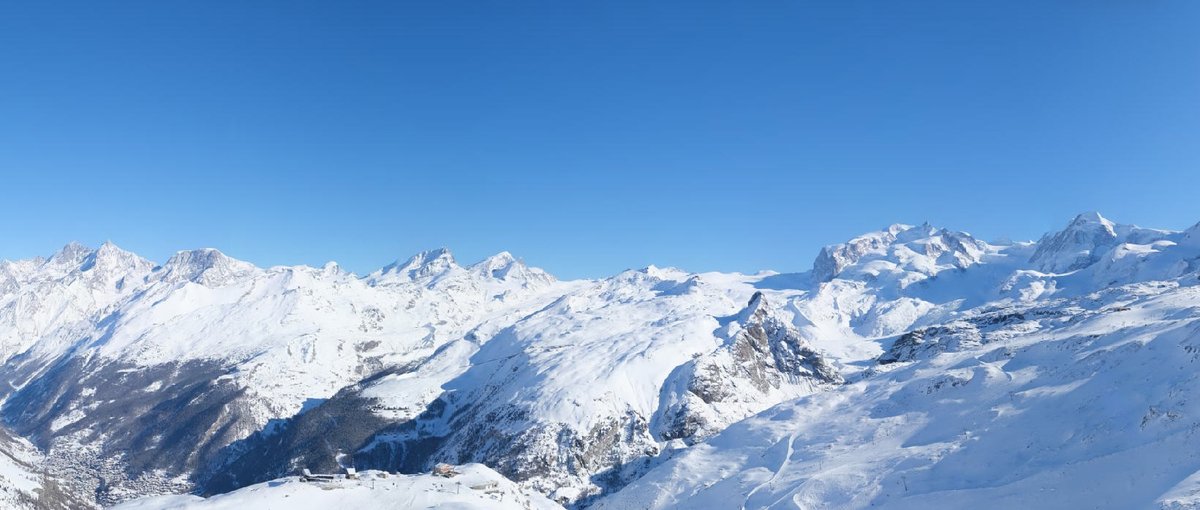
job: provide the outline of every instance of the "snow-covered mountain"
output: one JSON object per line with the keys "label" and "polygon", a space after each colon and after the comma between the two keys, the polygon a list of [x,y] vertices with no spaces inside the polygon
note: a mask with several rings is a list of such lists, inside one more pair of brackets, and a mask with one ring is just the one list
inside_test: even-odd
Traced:
{"label": "snow-covered mountain", "polygon": [[[1136,507],[1200,504],[1200,461],[1188,432],[1200,424],[1200,414],[1188,407],[1194,346],[1200,335],[1200,224],[1182,233],[1121,225],[1089,212],[1036,242],[992,243],[932,225],[896,225],[823,249],[806,273],[700,274],[653,266],[597,280],[561,281],[505,252],[464,267],[445,249],[424,252],[360,277],[335,265],[259,268],[210,249],[180,252],[159,266],[108,243],[94,250],[72,243],[49,258],[0,263],[0,373],[7,383],[0,412],[13,433],[40,449],[27,464],[61,492],[109,504],[149,495],[193,492],[209,496],[245,487],[227,498],[143,500],[137,508],[263,503],[309,490],[295,484],[254,485],[309,469],[329,472],[348,467],[407,473],[426,473],[435,463],[484,464],[522,488],[565,505],[628,508],[1067,506]],[[358,484],[353,490],[366,506],[389,497]]]}
{"label": "snow-covered mountain", "polygon": [[425,276],[402,285],[368,281],[329,265],[323,268],[297,267],[258,268],[210,249],[181,252],[161,266],[134,262],[126,253],[108,244],[93,251],[71,244],[47,260],[11,263],[24,270],[13,291],[0,301],[6,312],[0,328],[15,347],[7,353],[3,374],[10,385],[2,411],[12,429],[50,451],[52,464],[85,465],[95,474],[91,480],[75,480],[86,492],[99,491],[101,502],[113,502],[138,493],[193,490],[199,478],[237,455],[238,442],[377,372],[425,358],[448,341],[466,336],[471,330],[492,331],[528,309],[540,307],[572,288],[503,254],[465,268],[449,260],[429,260],[416,270]]}

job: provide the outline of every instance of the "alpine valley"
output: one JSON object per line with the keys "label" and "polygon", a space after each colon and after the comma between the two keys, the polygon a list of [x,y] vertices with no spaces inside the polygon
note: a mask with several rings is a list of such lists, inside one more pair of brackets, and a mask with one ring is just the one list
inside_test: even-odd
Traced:
{"label": "alpine valley", "polygon": [[[211,249],[184,251],[159,264],[106,243],[94,249],[71,243],[48,258],[0,262],[0,507],[166,509],[273,508],[559,508],[630,509],[705,508],[1200,508],[1200,225],[1175,232],[1123,225],[1088,212],[1035,242],[991,242],[931,225],[895,225],[822,249],[807,272],[698,273],[652,266],[597,280],[561,281],[505,252],[465,266],[444,249],[424,252],[362,277],[335,265],[260,268]],[[336,474],[328,481],[300,481],[302,471]],[[452,466],[450,479],[429,474],[439,463]]]}

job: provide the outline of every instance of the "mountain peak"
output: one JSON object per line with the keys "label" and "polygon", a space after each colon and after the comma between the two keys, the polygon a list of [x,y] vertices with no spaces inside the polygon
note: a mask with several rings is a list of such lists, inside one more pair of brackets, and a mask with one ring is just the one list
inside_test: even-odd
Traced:
{"label": "mountain peak", "polygon": [[443,247],[420,252],[412,256],[402,263],[396,262],[387,267],[393,269],[393,272],[399,272],[416,271],[415,277],[426,276],[445,269],[457,264],[453,255],[448,248]]}
{"label": "mountain peak", "polygon": [[483,277],[506,281],[511,280],[520,281],[526,285],[549,283],[555,281],[554,277],[540,269],[528,267],[524,262],[513,256],[510,252],[502,251],[483,260],[471,266],[470,270]]}
{"label": "mountain peak", "polygon": [[1042,272],[1059,273],[1068,272],[1083,268],[1095,262],[1104,250],[1118,243],[1117,225],[1095,212],[1086,212],[1078,215],[1061,231],[1043,236],[1029,262]]}
{"label": "mountain peak", "polygon": [[512,254],[506,251],[502,251],[483,260],[471,266],[471,269],[476,270],[485,276],[489,276],[502,278],[516,266],[524,267],[524,264],[516,259]]}
{"label": "mountain peak", "polygon": [[895,224],[882,231],[871,232],[854,238],[847,242],[823,247],[814,263],[812,273],[817,282],[826,282],[838,277],[855,267],[867,272],[872,279],[879,276],[879,271],[907,274],[918,279],[935,274],[942,270],[953,268],[961,269],[979,262],[990,246],[966,233],[935,227],[927,222],[917,226]]}
{"label": "mountain peak", "polygon": [[829,245],[822,248],[813,264],[812,275],[819,281],[830,281],[839,275],[843,270],[857,262],[860,258],[870,252],[882,250],[896,240],[898,234],[911,227],[900,224],[894,224],[882,231],[868,233],[851,239],[845,243]]}
{"label": "mountain peak", "polygon": [[258,269],[250,263],[231,258],[215,248],[203,248],[178,252],[157,270],[161,272],[163,279],[173,281],[189,281],[208,286],[219,286],[239,277],[250,275]]}
{"label": "mountain peak", "polygon": [[1200,223],[1197,223],[1183,232],[1180,243],[1181,245],[1195,247],[1200,247]]}
{"label": "mountain peak", "polygon": [[748,301],[746,306],[739,315],[739,322],[746,324],[753,321],[761,321],[764,316],[768,313],[769,305],[768,300],[762,291],[756,291]]}
{"label": "mountain peak", "polygon": [[424,251],[419,253],[418,256],[423,256],[427,258],[449,258],[453,261],[453,255],[450,249],[446,247],[440,247],[438,248]]}
{"label": "mountain peak", "polygon": [[485,259],[484,262],[489,262],[505,264],[510,264],[518,261],[510,252],[506,251],[502,251]]}
{"label": "mountain peak", "polygon": [[1111,229],[1115,224],[1103,216],[1098,212],[1094,211],[1087,211],[1078,214],[1072,221],[1070,225],[1075,226],[1091,225],[1095,224],[1100,225],[1105,225]]}
{"label": "mountain peak", "polygon": [[121,248],[111,241],[105,241],[92,253],[98,258],[107,258],[135,256],[133,253]]}
{"label": "mountain peak", "polygon": [[442,247],[436,249],[428,250],[417,253],[403,262],[398,261],[388,265],[372,274],[367,278],[371,285],[388,281],[407,282],[443,273],[458,266],[449,248]]}
{"label": "mountain peak", "polygon": [[63,266],[77,266],[94,250],[76,241],[71,241],[49,258],[48,263]]}
{"label": "mountain peak", "polygon": [[124,250],[111,241],[105,241],[100,247],[87,253],[81,262],[79,270],[85,272],[89,271],[108,277],[113,277],[134,272],[148,272],[155,264],[131,252]]}

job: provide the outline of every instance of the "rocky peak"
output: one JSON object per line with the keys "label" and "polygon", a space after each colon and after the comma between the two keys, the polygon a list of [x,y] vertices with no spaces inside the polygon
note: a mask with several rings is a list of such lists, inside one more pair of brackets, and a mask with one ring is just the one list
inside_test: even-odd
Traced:
{"label": "rocky peak", "polygon": [[54,254],[47,260],[46,264],[50,266],[62,269],[72,269],[81,265],[86,257],[94,251],[78,242],[72,241],[66,245]]}
{"label": "rocky peak", "polygon": [[454,268],[459,267],[449,249],[443,247],[418,253],[403,262],[398,261],[388,265],[368,276],[368,283],[373,284],[397,282],[398,283],[408,282],[441,274]]}
{"label": "rocky peak", "polygon": [[520,281],[526,284],[537,283],[547,283],[555,281],[552,276],[540,269],[528,267],[525,263],[516,258],[509,252],[503,251],[471,266],[469,270],[483,277],[506,281]]}
{"label": "rocky peak", "polygon": [[97,249],[89,252],[83,259],[78,269],[87,278],[95,283],[107,285],[112,284],[123,287],[132,280],[136,281],[152,270],[155,264],[133,253],[120,248],[110,241],[106,241]]}
{"label": "rocky peak", "polygon": [[502,251],[483,260],[471,266],[472,269],[477,271],[484,275],[503,279],[506,274],[516,268],[524,267],[524,264],[516,259],[512,254],[506,251]]}
{"label": "rocky peak", "polygon": [[866,254],[883,250],[896,240],[899,233],[911,228],[907,225],[895,224],[882,231],[869,233],[854,238],[845,243],[830,245],[822,248],[813,264],[813,277],[818,281],[822,282],[829,281],[841,274],[846,268],[856,263]]}
{"label": "rocky peak", "polygon": [[[822,354],[812,348],[792,326],[775,315],[761,292],[756,292],[740,315],[743,330],[737,334],[732,345],[735,358],[743,362],[755,359],[765,366],[772,367],[786,379],[810,379],[824,383],[841,383],[841,376]],[[777,387],[780,382],[774,381],[769,384]],[[766,387],[760,387],[760,391],[766,391]]]}
{"label": "rocky peak", "polygon": [[756,323],[761,324],[769,313],[769,306],[766,296],[760,291],[756,291],[749,300],[746,307],[738,314],[738,322],[744,325],[752,323]]}
{"label": "rocky peak", "polygon": [[1200,223],[1198,223],[1183,232],[1180,238],[1179,245],[1188,247],[1200,248]]}
{"label": "rocky peak", "polygon": [[148,269],[154,267],[152,263],[131,252],[122,249],[110,241],[106,241],[97,249],[89,253],[84,257],[80,271],[100,271]]}
{"label": "rocky peak", "polygon": [[1062,231],[1046,235],[1038,242],[1038,246],[1030,260],[1034,267],[1044,272],[1059,273],[1073,271],[1087,266],[1097,261],[1102,253],[1118,243],[1118,226],[1094,211],[1077,215]]}
{"label": "rocky peak", "polygon": [[163,280],[175,282],[188,281],[207,286],[219,286],[230,282],[235,279],[251,275],[258,272],[258,268],[249,263],[231,258],[216,249],[205,248],[194,250],[178,252],[163,265],[155,269]]}
{"label": "rocky peak", "polygon": [[36,258],[12,261],[8,260],[0,260],[0,291],[7,287],[15,286],[19,282],[24,281],[37,271],[37,268],[45,264],[46,259],[40,257]]}
{"label": "rocky peak", "polygon": [[690,444],[709,437],[730,424],[759,410],[767,408],[787,398],[808,394],[821,388],[842,383],[843,379],[837,368],[820,352],[808,344],[794,327],[776,315],[762,292],[755,292],[738,316],[727,343],[715,351],[696,358],[677,374],[680,380],[668,382],[657,432],[663,439],[682,439]]}

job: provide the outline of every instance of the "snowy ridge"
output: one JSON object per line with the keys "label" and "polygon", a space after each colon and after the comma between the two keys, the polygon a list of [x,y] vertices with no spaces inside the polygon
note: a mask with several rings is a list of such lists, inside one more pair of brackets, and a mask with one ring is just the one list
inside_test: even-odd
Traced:
{"label": "snowy ridge", "polygon": [[444,247],[436,250],[425,251],[417,254],[403,262],[398,261],[388,265],[368,276],[367,281],[372,285],[381,285],[411,282],[418,279],[429,278],[459,267],[450,251]]}
{"label": "snowy ridge", "polygon": [[[429,355],[442,345],[494,320],[513,320],[514,310],[542,306],[568,288],[515,260],[489,259],[476,269],[449,265],[404,284],[377,286],[333,266],[260,269],[210,249],[180,252],[158,268],[149,263],[119,265],[105,262],[112,254],[123,253],[108,244],[95,251],[73,244],[46,261],[9,263],[5,267],[23,278],[0,302],[0,338],[15,338],[5,373],[18,389],[6,399],[4,412],[19,433],[38,435],[44,447],[60,445],[60,451],[131,441],[153,454],[142,465],[177,473],[201,469],[228,454],[220,450],[266,427],[270,421],[295,415],[310,401],[328,398],[340,389],[390,366],[400,366]],[[195,419],[210,423],[176,448],[205,444],[211,453],[154,452],[165,440],[162,435],[141,436],[164,425],[196,427]],[[146,414],[161,399],[167,400],[198,391],[224,412],[197,416],[182,406],[165,414]],[[114,429],[103,422],[108,413],[132,413],[149,422],[126,422]],[[147,485],[179,490],[173,475]],[[109,480],[110,490],[124,493],[119,480]],[[97,401],[97,390],[114,392]],[[101,275],[101,268],[122,269]]]}

